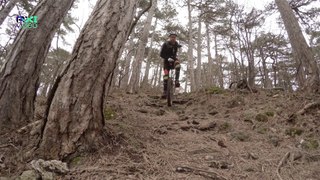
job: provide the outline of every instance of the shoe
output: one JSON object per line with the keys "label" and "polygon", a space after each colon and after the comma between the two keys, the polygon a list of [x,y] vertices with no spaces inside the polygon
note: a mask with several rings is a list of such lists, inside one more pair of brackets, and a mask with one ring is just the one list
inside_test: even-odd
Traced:
{"label": "shoe", "polygon": [[179,81],[175,81],[175,86],[176,88],[180,87],[180,85]]}

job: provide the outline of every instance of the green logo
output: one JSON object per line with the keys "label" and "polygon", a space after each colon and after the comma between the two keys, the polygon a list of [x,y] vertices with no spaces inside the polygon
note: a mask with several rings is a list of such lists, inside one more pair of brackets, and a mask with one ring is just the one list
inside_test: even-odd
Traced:
{"label": "green logo", "polygon": [[24,29],[37,28],[38,27],[38,23],[37,18],[39,17],[35,16],[26,17],[24,16],[17,16],[16,19],[17,23],[20,23],[22,25],[22,29]]}

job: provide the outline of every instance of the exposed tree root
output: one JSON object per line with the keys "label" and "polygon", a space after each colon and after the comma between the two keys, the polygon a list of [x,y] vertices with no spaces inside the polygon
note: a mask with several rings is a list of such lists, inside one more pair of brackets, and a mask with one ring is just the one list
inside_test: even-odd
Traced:
{"label": "exposed tree root", "polygon": [[176,170],[177,172],[182,173],[193,173],[193,174],[202,176],[208,178],[216,180],[227,180],[227,178],[223,177],[224,176],[218,174],[218,173],[211,171],[204,170],[196,168],[187,167],[185,166],[180,166],[182,167],[177,167]]}
{"label": "exposed tree root", "polygon": [[305,108],[303,108],[296,113],[298,115],[303,115],[304,114],[308,111],[312,109],[320,107],[320,101],[316,102],[313,102],[308,104],[303,107]]}
{"label": "exposed tree root", "polygon": [[13,144],[11,143],[7,143],[9,144],[0,145],[0,148],[3,148],[10,147],[10,146],[18,150],[20,149]]}
{"label": "exposed tree root", "polygon": [[257,91],[253,89],[252,89],[248,83],[247,80],[243,79],[242,80],[231,82],[230,86],[229,84],[229,89],[232,89],[233,88],[233,84],[236,84],[236,89],[246,89],[250,91],[251,93],[255,93]]}
{"label": "exposed tree root", "polygon": [[290,152],[287,152],[283,158],[282,158],[277,167],[277,168],[276,172],[279,179],[282,180],[283,180],[283,179],[280,174],[280,170],[281,168],[287,160],[289,158],[290,154]]}

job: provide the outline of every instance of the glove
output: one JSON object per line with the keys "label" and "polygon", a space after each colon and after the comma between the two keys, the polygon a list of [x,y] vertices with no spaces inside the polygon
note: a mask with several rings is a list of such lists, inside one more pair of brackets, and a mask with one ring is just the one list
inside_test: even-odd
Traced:
{"label": "glove", "polygon": [[169,63],[170,62],[174,62],[174,59],[170,58],[168,58]]}

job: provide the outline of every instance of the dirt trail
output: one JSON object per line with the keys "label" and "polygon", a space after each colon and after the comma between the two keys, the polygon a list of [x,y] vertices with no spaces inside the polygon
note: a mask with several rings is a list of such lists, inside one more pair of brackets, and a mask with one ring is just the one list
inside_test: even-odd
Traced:
{"label": "dirt trail", "polygon": [[[317,95],[308,96],[286,93],[279,91],[260,91],[254,94],[247,92],[237,92],[214,89],[209,92],[204,92],[178,95],[174,107],[166,107],[166,101],[152,95],[144,94],[135,95],[122,93],[113,93],[108,99],[105,111],[107,139],[105,144],[91,153],[80,153],[71,157],[68,163],[71,171],[59,179],[161,179],[165,180],[178,179],[188,180],[214,179],[219,180],[250,179],[254,180],[259,179],[267,180],[276,179],[313,180],[320,179],[320,120],[320,108],[316,103],[311,106],[306,105],[319,99]],[[11,140],[12,147],[8,146],[0,147],[0,176],[16,176],[29,167],[20,157],[23,157],[23,142],[29,143],[27,139],[11,138],[9,132],[2,135],[0,139],[2,144]],[[18,157],[16,160],[10,160],[10,155]],[[306,107],[309,107],[303,111],[298,111]]]}
{"label": "dirt trail", "polygon": [[[225,92],[221,94],[213,94],[203,93],[179,95],[174,107],[167,107],[165,100],[161,100],[156,97],[143,94],[139,95],[115,94],[109,97],[106,120],[108,128],[114,133],[115,140],[113,144],[93,155],[85,157],[75,157],[71,162],[72,172],[64,178],[87,179],[218,179],[276,179],[280,178],[287,179],[320,179],[320,160],[319,141],[320,133],[319,123],[320,111],[316,109],[303,116],[289,118],[291,114],[299,110],[307,103],[313,101],[307,97],[273,91],[255,94],[245,93]],[[119,140],[123,143],[118,144]]]}

